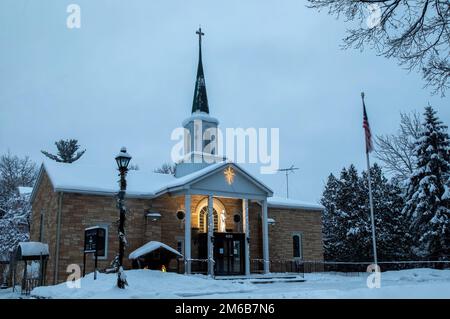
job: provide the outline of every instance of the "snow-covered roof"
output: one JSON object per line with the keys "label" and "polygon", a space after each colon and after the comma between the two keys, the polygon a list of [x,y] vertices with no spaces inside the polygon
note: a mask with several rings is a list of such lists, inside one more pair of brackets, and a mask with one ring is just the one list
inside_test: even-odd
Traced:
{"label": "snow-covered roof", "polygon": [[263,188],[265,188],[268,192],[272,193],[271,189],[261,181],[250,174],[241,167],[235,163],[229,160],[225,160],[217,163],[212,164],[204,168],[190,174],[183,176],[179,178],[174,178],[172,182],[170,182],[162,188],[155,192],[156,195],[163,193],[167,190],[177,188],[194,181],[203,176],[206,176],[211,173],[222,167],[227,165],[232,164],[237,168],[244,174],[251,178]]}
{"label": "snow-covered roof", "polygon": [[49,255],[49,251],[48,244],[43,243],[39,242],[20,242],[18,245],[19,249],[20,247],[21,255],[22,257],[39,256],[42,254],[42,256],[47,256]]}
{"label": "snow-covered roof", "polygon": [[[118,181],[117,170],[113,161],[108,165],[99,166],[80,163],[77,162],[68,164],[51,161],[45,161],[41,167],[38,180],[36,186],[40,183],[44,170],[48,175],[55,191],[103,195],[107,195],[111,196],[117,193],[119,188]],[[268,196],[272,195],[272,190],[259,179],[250,174],[239,165],[231,161],[227,160],[212,164],[204,168],[192,173],[178,178],[169,174],[163,174],[139,170],[129,170],[127,177],[127,197],[143,198],[153,198],[161,195],[165,193],[180,190],[188,184],[195,182],[211,174],[225,166],[231,164],[239,171],[267,192]],[[268,197],[268,206],[282,208],[296,208],[312,210],[324,210],[323,206],[298,200],[275,197]],[[35,187],[31,196],[32,202],[36,194],[37,187]]]}
{"label": "snow-covered roof", "polygon": [[[106,165],[101,166],[77,163],[61,163],[50,161],[46,161],[42,164],[40,175],[45,170],[49,177],[55,191],[108,195],[113,195],[117,193],[119,187],[117,169],[112,162],[111,166]],[[155,191],[162,188],[176,178],[169,174],[163,174],[138,170],[130,170],[127,175],[127,196],[132,197],[153,197]],[[32,199],[35,197],[33,193]],[[38,186],[39,180],[36,184]]]}
{"label": "snow-covered roof", "polygon": [[183,255],[176,250],[169,246],[163,243],[156,241],[151,241],[135,250],[129,254],[129,259],[136,259],[140,257],[150,253],[156,250],[161,248],[169,251],[179,256],[183,257]]}
{"label": "snow-covered roof", "polygon": [[298,200],[279,197],[271,197],[267,199],[268,203],[268,207],[279,208],[287,208],[300,209],[315,210],[319,210],[321,211],[325,209],[322,205]]}
{"label": "snow-covered roof", "polygon": [[[43,171],[47,172],[55,191],[82,193],[105,195],[113,195],[117,193],[118,189],[118,175],[113,173],[118,170],[113,166],[100,166],[77,163],[60,163],[52,161],[46,161],[42,165],[37,184],[38,184]],[[231,163],[230,161],[224,161],[212,164],[193,173],[177,178],[169,174],[163,174],[138,170],[129,170],[127,177],[127,189],[126,193],[128,197],[152,198],[181,187],[213,172],[218,169]],[[232,164],[243,173],[251,178],[263,188],[271,193],[270,188],[247,172],[235,163]],[[36,188],[32,195],[32,200],[34,199]]]}
{"label": "snow-covered roof", "polygon": [[182,125],[184,126],[191,121],[198,120],[209,122],[217,123],[217,124],[219,123],[218,119],[215,118],[209,115],[208,113],[202,112],[197,111],[197,112],[192,113],[192,115],[183,121]]}
{"label": "snow-covered roof", "polygon": [[19,186],[18,189],[20,195],[28,195],[32,193],[33,189],[32,187]]}

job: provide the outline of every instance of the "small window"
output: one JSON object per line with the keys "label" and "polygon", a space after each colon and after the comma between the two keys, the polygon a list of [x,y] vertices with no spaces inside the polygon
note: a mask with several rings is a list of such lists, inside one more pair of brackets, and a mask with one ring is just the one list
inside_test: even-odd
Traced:
{"label": "small window", "polygon": [[293,257],[299,259],[303,258],[302,253],[302,235],[299,233],[295,233],[297,234],[293,234]]}

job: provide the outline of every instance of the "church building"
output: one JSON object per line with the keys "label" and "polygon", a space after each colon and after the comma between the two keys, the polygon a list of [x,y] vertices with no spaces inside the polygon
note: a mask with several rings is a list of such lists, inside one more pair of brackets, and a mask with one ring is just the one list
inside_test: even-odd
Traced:
{"label": "church building", "polygon": [[[203,140],[205,132],[217,130],[219,121],[210,114],[202,60],[201,43],[201,28],[197,33],[199,37],[199,57],[192,109],[189,116],[182,124],[185,129],[184,148],[184,158],[175,164],[175,174],[163,174],[138,170],[129,170],[127,175],[126,204],[127,211],[125,228],[127,241],[124,263],[124,269],[138,268],[163,269],[189,274],[202,273],[214,276],[247,275],[259,273],[294,271],[300,261],[323,261],[322,224],[322,205],[291,199],[274,197],[271,188],[238,164],[219,156],[215,147],[204,148],[214,140]],[[109,165],[89,165],[77,162],[69,164],[46,161],[41,166],[38,178],[31,195],[32,211],[30,240],[49,244],[49,255],[46,272],[46,284],[53,284],[65,281],[68,275],[68,265],[75,264],[83,267],[85,240],[85,230],[99,230],[100,238],[97,267],[100,271],[109,269],[118,252],[119,242],[117,233],[119,213],[117,206],[117,194],[119,190],[117,171]],[[93,256],[88,254],[86,258],[86,272],[92,272],[94,265]]]}

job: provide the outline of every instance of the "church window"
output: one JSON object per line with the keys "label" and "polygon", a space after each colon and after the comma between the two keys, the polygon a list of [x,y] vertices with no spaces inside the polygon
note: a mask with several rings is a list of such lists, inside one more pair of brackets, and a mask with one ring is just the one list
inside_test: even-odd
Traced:
{"label": "church window", "polygon": [[302,234],[300,233],[296,233],[292,235],[293,243],[293,257],[297,259],[299,259],[303,258],[302,253],[303,253],[302,248]]}
{"label": "church window", "polygon": [[[199,223],[200,223],[199,227],[201,231],[206,232],[207,232],[207,226],[208,206],[205,206],[201,209],[200,214]],[[218,231],[218,215],[216,209],[213,208],[214,229],[214,233]]]}

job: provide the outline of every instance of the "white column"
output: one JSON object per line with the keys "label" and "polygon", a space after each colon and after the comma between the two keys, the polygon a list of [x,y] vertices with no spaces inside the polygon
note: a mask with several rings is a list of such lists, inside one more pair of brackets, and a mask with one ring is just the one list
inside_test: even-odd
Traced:
{"label": "white column", "polygon": [[243,228],[245,235],[244,250],[245,248],[245,275],[250,275],[250,250],[249,241],[250,237],[249,216],[248,200],[243,198],[242,202],[243,208],[242,206],[243,216]]}
{"label": "white column", "polygon": [[268,235],[269,237],[268,230],[268,216],[267,199],[266,199],[262,201],[262,225],[263,247],[263,251],[264,269],[264,273],[268,273],[270,272],[269,265],[269,240]]}
{"label": "white column", "polygon": [[213,196],[209,194],[208,199],[208,240],[207,244],[208,250],[208,273],[210,276],[214,276],[214,262],[213,255],[214,249],[213,238],[214,226],[213,205]]}
{"label": "white column", "polygon": [[184,242],[185,246],[184,254],[185,260],[185,274],[191,274],[191,195],[186,193],[185,198],[185,238]]}

